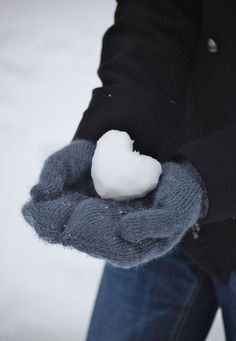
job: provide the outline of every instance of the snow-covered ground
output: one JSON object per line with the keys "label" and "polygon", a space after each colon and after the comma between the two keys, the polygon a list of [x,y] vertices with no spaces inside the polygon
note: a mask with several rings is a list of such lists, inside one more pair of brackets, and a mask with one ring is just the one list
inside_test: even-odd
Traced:
{"label": "snow-covered ground", "polygon": [[[0,203],[1,207],[0,224],[0,279],[0,341],[83,341],[102,269],[103,263],[74,251],[57,246],[46,245],[38,240],[31,229],[23,220],[20,213],[21,204],[27,199],[30,186],[36,181],[43,160],[51,153],[69,142],[73,135],[83,112],[89,101],[92,88],[100,84],[95,72],[98,64],[102,33],[112,21],[115,2],[110,0],[39,0],[0,0],[0,153],[1,157],[0,178]],[[220,314],[218,314],[213,328],[207,341],[224,341],[223,332]]]}

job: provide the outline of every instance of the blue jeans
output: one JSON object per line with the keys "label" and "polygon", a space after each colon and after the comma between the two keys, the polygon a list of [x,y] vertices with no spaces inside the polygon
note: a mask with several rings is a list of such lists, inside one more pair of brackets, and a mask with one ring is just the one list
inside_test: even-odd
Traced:
{"label": "blue jeans", "polygon": [[225,329],[227,341],[236,341],[236,273],[232,274],[230,282],[224,286],[213,280],[179,252],[175,251],[139,268],[126,270],[106,264],[97,297],[86,341],[187,341],[201,341],[205,340],[212,323],[218,307],[222,308]]}

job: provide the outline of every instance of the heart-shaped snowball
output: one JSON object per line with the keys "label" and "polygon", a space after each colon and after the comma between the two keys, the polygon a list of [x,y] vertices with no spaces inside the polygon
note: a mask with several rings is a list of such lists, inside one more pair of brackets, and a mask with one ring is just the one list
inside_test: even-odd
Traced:
{"label": "heart-shaped snowball", "polygon": [[98,141],[92,161],[91,174],[96,191],[100,197],[107,199],[124,200],[143,197],[157,186],[162,170],[161,164],[156,160],[149,156],[143,155],[136,151],[133,151],[133,142],[127,132],[115,130],[110,130],[103,135]]}

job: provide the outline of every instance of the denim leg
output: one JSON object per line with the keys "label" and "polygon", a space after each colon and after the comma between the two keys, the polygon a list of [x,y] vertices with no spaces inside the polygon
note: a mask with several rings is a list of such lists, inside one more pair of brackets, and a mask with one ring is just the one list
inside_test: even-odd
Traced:
{"label": "denim leg", "polygon": [[108,264],[106,265],[98,293],[86,341],[177,341],[200,341],[205,339],[217,309],[217,302],[211,280],[184,256],[175,251],[136,269],[132,268],[128,270],[114,267]]}
{"label": "denim leg", "polygon": [[216,291],[218,298],[219,304],[222,309],[222,313],[223,319],[226,338],[227,341],[235,341],[236,339],[236,272],[232,272],[230,280],[227,285],[222,285],[218,283],[215,283]]}

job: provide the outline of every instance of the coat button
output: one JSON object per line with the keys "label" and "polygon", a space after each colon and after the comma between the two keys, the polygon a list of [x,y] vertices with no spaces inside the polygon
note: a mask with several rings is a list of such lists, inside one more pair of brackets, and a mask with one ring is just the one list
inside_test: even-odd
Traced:
{"label": "coat button", "polygon": [[207,42],[207,47],[209,52],[213,53],[217,53],[218,51],[218,47],[214,39],[210,38],[209,38]]}

